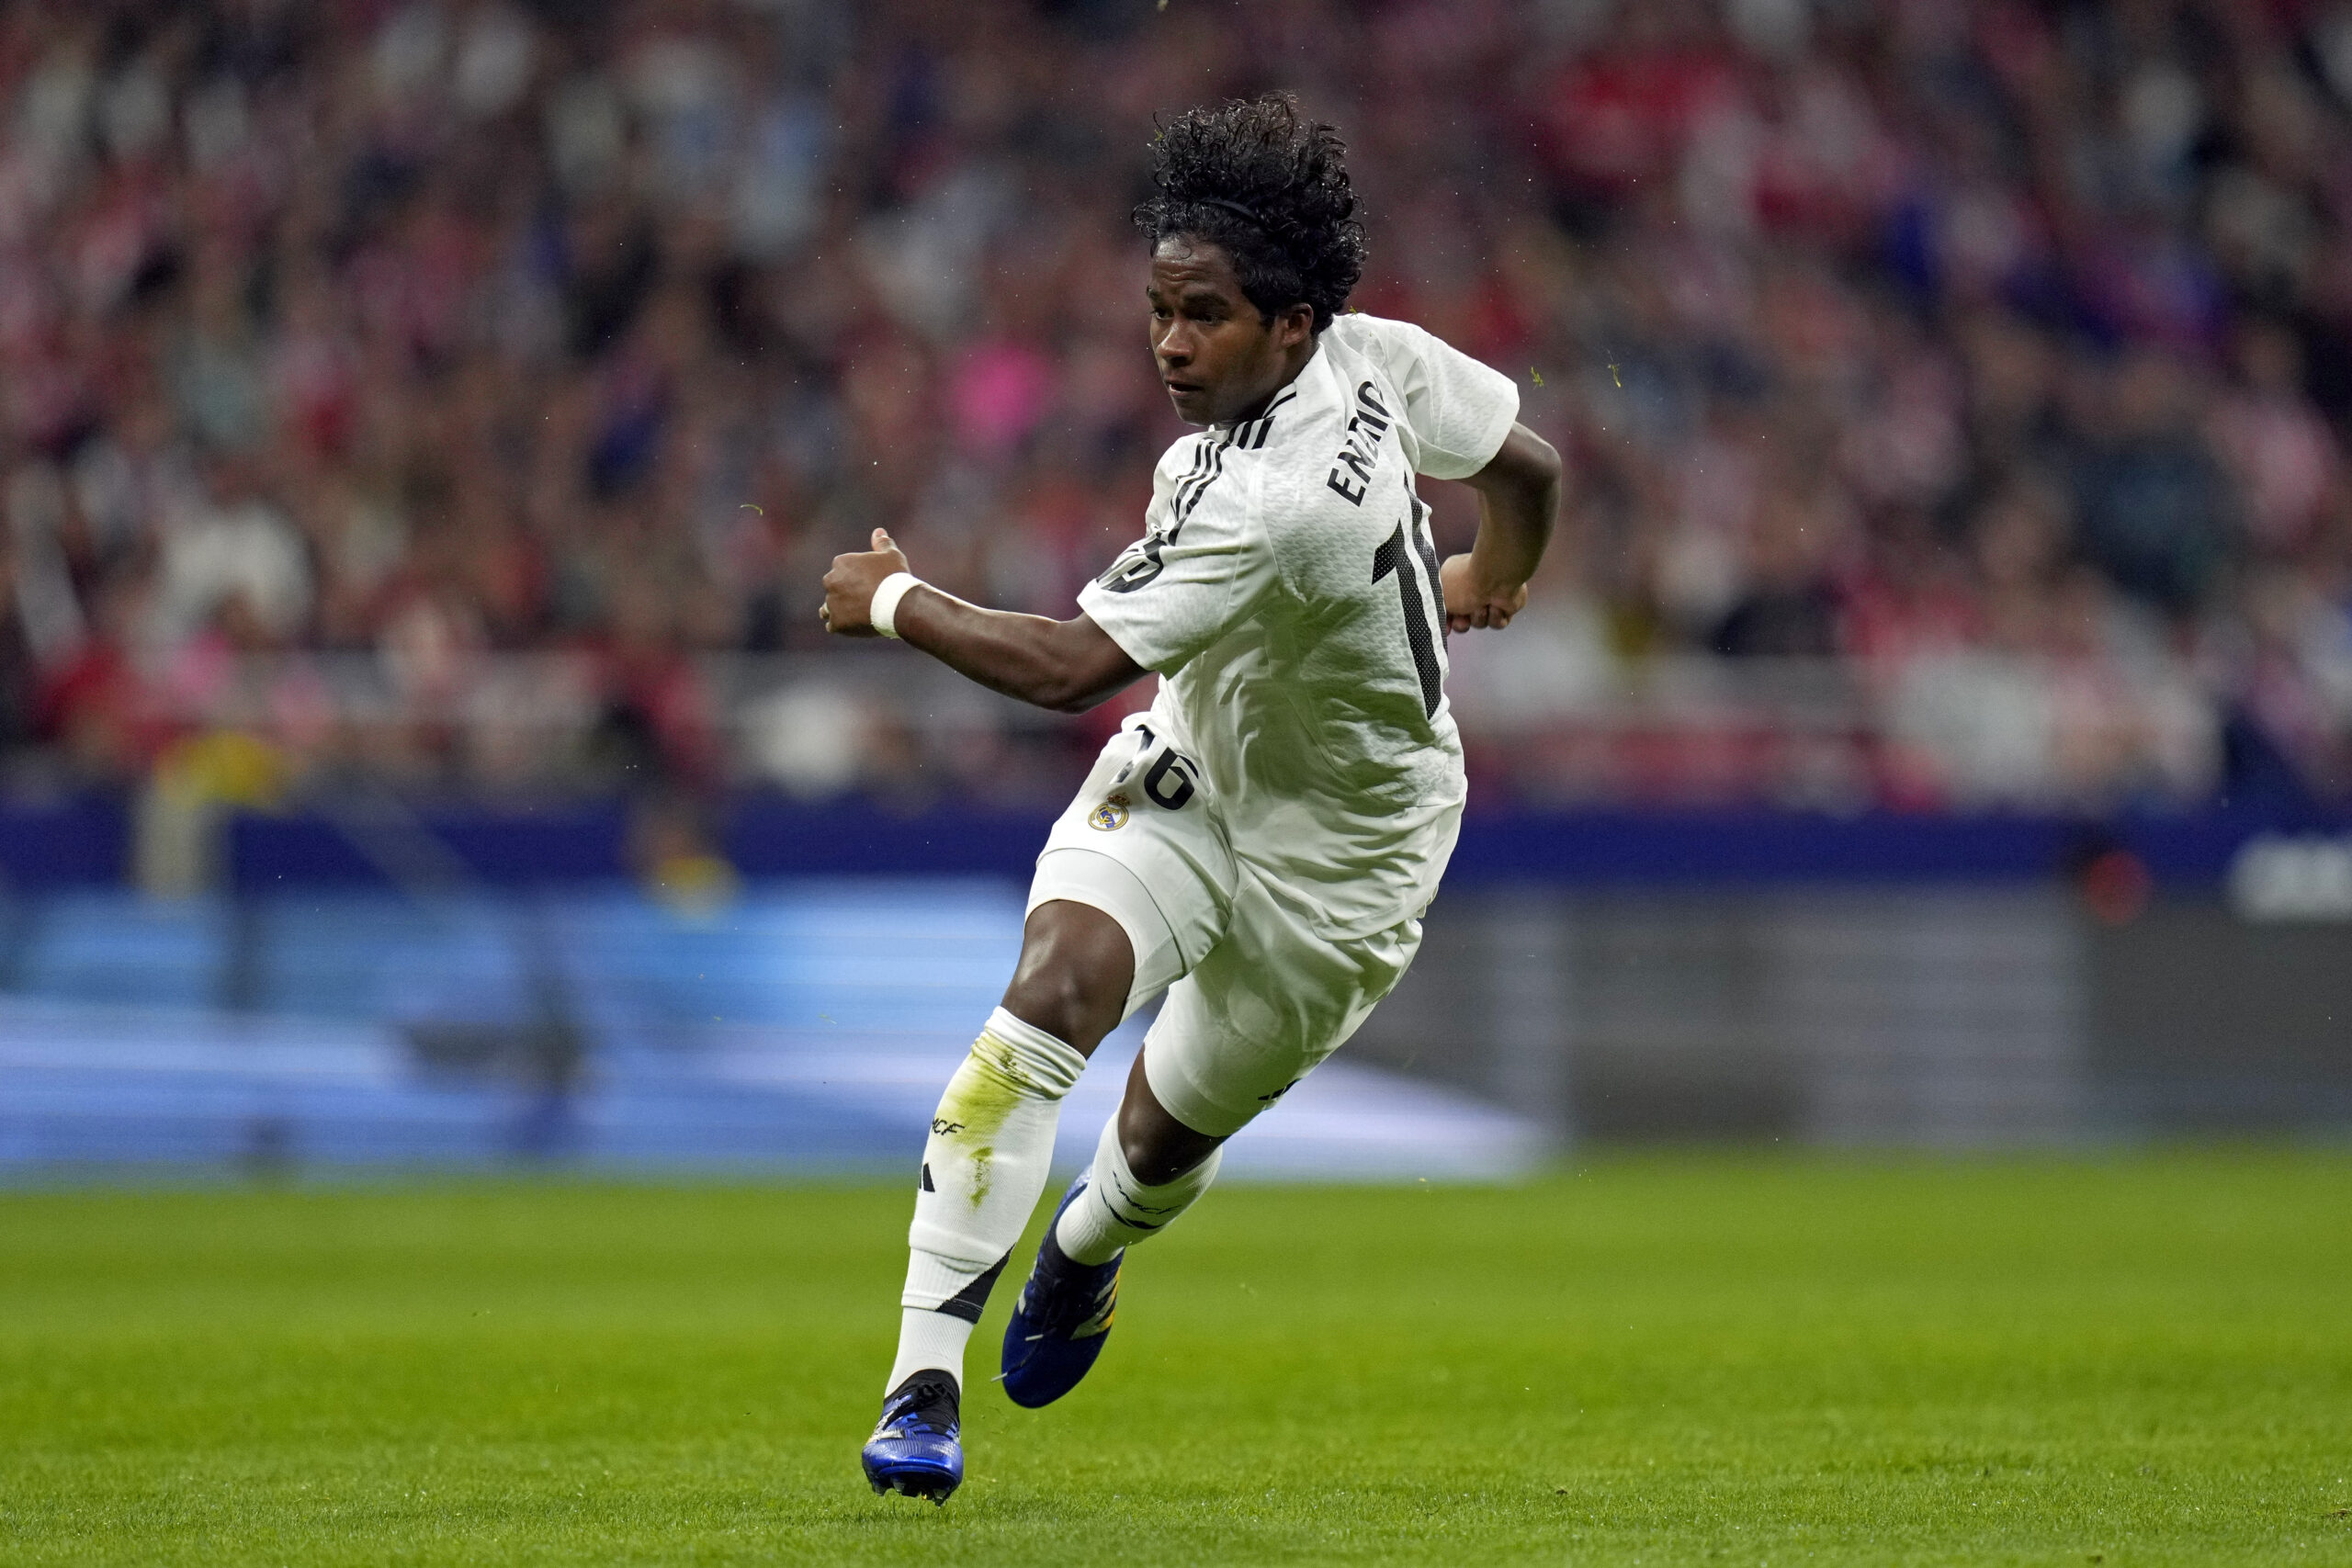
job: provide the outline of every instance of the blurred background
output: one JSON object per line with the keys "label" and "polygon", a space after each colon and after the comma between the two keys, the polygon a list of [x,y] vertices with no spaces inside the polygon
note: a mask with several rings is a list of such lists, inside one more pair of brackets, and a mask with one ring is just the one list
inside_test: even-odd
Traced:
{"label": "blurred background", "polygon": [[[1508,1171],[1575,1137],[1717,1136],[1964,1145],[2352,1125],[2352,5],[2282,0],[537,0],[14,4],[0,25],[0,1169],[32,1176],[85,1165],[550,1160],[896,1169],[1012,963],[1027,863],[1095,749],[1150,686],[1077,721],[1019,709],[895,647],[827,646],[813,615],[829,558],[887,525],[929,580],[979,602],[1055,615],[1138,529],[1155,457],[1180,431],[1149,372],[1132,230],[1153,113],[1282,87],[1346,132],[1374,252],[1356,305],[1417,321],[1518,379],[1525,420],[1570,458],[1566,514],[1523,620],[1453,644],[1474,805],[1419,968],[1342,1059],[1237,1145],[1237,1168],[1397,1176]],[[1430,486],[1444,543],[1467,542],[1466,492]]]}

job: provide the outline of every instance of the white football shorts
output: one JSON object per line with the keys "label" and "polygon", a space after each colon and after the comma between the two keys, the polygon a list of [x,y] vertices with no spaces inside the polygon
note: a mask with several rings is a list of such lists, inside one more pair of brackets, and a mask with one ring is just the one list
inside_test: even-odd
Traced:
{"label": "white football shorts", "polygon": [[1038,861],[1026,908],[1064,898],[1102,909],[1127,931],[1136,961],[1128,1013],[1164,988],[1167,998],[1146,1038],[1143,1066],[1153,1094],[1178,1121],[1200,1133],[1226,1136],[1248,1123],[1350,1037],[1408,968],[1422,934],[1413,917],[1364,939],[1335,940],[1318,934],[1233,853],[1224,824],[1197,769],[1154,732],[1148,714],[1137,714],[1109,741],[1069,807],[1057,820]]}

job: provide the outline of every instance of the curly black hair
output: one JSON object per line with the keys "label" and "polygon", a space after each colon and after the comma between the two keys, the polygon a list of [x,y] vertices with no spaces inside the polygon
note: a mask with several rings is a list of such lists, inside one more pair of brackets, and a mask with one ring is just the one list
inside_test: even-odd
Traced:
{"label": "curly black hair", "polygon": [[1312,307],[1317,333],[1327,327],[1362,275],[1366,254],[1363,231],[1345,163],[1345,144],[1332,125],[1305,119],[1294,96],[1271,94],[1190,110],[1161,127],[1153,145],[1152,180],[1158,194],[1134,209],[1134,221],[1153,245],[1179,234],[1213,243],[1227,252],[1247,296],[1265,318],[1302,301]]}

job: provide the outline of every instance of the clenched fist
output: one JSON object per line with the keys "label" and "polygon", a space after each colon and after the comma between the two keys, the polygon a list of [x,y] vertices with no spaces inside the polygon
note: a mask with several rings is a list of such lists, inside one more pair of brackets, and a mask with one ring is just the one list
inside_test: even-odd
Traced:
{"label": "clenched fist", "polygon": [[1502,629],[1529,601],[1526,584],[1482,580],[1471,554],[1464,553],[1447,558],[1441,569],[1441,581],[1450,631],[1462,632],[1476,628]]}
{"label": "clenched fist", "polygon": [[837,555],[822,583],[826,596],[819,616],[830,633],[865,637],[879,636],[871,621],[872,602],[876,588],[892,573],[909,570],[908,559],[884,529],[873,530],[870,551]]}

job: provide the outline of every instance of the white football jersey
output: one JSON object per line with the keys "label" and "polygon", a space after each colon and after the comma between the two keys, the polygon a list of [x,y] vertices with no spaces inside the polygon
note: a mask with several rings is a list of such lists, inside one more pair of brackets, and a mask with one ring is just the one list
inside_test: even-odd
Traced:
{"label": "white football jersey", "polygon": [[1260,416],[1180,439],[1159,460],[1144,536],[1080,594],[1080,606],[1138,663],[1164,677],[1152,710],[1156,728],[1197,764],[1236,856],[1326,936],[1365,937],[1420,913],[1433,895],[1453,840],[1465,788],[1461,748],[1445,694],[1445,627],[1434,546],[1413,476],[1461,479],[1480,470],[1504,442],[1519,410],[1513,381],[1409,323],[1350,313],[1322,332],[1314,355]]}

